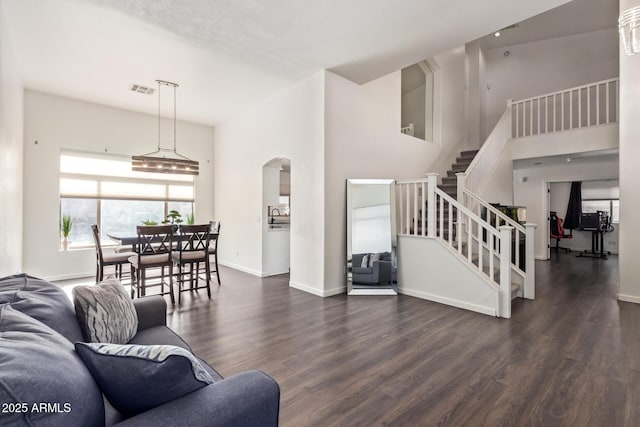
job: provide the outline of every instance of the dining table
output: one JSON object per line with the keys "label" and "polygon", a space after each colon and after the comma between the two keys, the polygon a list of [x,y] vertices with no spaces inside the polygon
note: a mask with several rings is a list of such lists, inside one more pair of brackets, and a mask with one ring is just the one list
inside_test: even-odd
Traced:
{"label": "dining table", "polygon": [[[136,252],[136,245],[138,241],[138,237],[136,233],[118,232],[110,232],[106,233],[107,237],[114,241],[123,247],[130,246],[132,252]],[[182,239],[182,234],[176,233],[172,235],[172,242],[180,242]],[[212,240],[219,233],[210,233]]]}

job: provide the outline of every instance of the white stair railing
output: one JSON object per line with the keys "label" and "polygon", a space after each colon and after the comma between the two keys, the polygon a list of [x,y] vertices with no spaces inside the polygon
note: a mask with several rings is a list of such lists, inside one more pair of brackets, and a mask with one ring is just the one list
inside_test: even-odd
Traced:
{"label": "white stair railing", "polygon": [[442,243],[480,275],[497,291],[498,303],[498,315],[507,318],[511,317],[511,285],[512,281],[511,250],[513,227],[509,225],[502,225],[497,229],[437,187],[438,174],[428,174],[426,179],[404,180],[397,181],[398,232],[399,236],[411,236],[438,240]]}
{"label": "white stair railing", "polygon": [[[535,299],[535,269],[534,246],[534,236],[536,225],[531,223],[526,223],[524,226],[482,199],[471,191],[464,187],[464,174],[458,174],[458,200],[467,208],[483,219],[488,227],[492,227],[497,230],[503,225],[507,225],[513,228],[514,252],[511,259],[511,268],[515,274],[521,277],[523,285],[523,293],[525,298],[531,299]],[[520,247],[524,247],[524,254],[520,252]],[[524,260],[520,259],[524,255]],[[520,267],[523,265],[524,269]]]}
{"label": "white stair railing", "polygon": [[513,118],[511,123],[512,137],[517,138],[575,129],[603,124],[616,123],[618,119],[619,78],[609,79],[517,101],[509,101],[513,111]]}

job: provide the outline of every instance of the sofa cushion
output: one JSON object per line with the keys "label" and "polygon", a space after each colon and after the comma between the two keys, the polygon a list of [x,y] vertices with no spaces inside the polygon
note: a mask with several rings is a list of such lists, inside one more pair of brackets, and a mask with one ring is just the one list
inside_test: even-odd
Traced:
{"label": "sofa cushion", "polygon": [[192,352],[191,347],[178,335],[169,328],[165,326],[156,326],[139,331],[134,338],[128,344],[149,345],[171,345],[181,347],[190,352]]}
{"label": "sofa cushion", "polygon": [[122,344],[128,343],[137,333],[138,325],[137,313],[131,299],[122,285],[117,279],[110,278],[96,285],[86,286],[78,286],[72,289],[76,314],[86,341],[91,342],[113,343]]}
{"label": "sofa cushion", "polygon": [[[14,404],[14,410],[0,414],[0,424],[7,425],[51,426],[101,426],[104,422],[104,407],[101,393],[90,373],[76,354],[71,343],[63,336],[39,321],[15,309],[9,304],[2,304],[0,310],[0,402],[7,405]],[[25,412],[15,412],[17,406]]]}
{"label": "sofa cushion", "polygon": [[75,346],[77,352],[90,370],[103,393],[115,409],[130,415],[140,413],[211,384],[215,381],[194,355],[181,347],[162,345],[125,345],[78,342]]}
{"label": "sofa cushion", "polygon": [[0,304],[10,304],[12,308],[40,321],[72,342],[82,340],[82,332],[77,322],[71,301],[60,287],[40,279],[24,274],[19,274],[0,278]]}

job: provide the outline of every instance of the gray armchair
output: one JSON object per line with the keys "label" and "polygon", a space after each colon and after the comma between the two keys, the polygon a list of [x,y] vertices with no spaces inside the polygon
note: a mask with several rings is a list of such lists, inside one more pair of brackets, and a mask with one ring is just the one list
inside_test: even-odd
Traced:
{"label": "gray armchair", "polygon": [[380,259],[367,264],[367,268],[362,266],[362,260],[366,253],[358,254],[354,254],[352,258],[352,284],[369,285],[375,285],[390,284],[392,280],[392,266],[390,253],[386,252],[380,253]]}

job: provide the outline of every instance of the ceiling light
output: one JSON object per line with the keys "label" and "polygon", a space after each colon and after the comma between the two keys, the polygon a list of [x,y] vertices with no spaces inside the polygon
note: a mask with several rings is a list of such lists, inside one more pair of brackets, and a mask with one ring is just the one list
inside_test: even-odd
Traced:
{"label": "ceiling light", "polygon": [[618,20],[619,26],[619,30],[625,54],[628,55],[640,54],[640,6],[636,6],[621,13]]}
{"label": "ceiling light", "polygon": [[[132,156],[132,170],[143,172],[157,172],[178,174],[199,175],[199,162],[190,159],[178,153],[176,147],[176,88],[179,86],[175,83],[159,80],[157,80],[158,86],[158,146],[156,151],[138,156]],[[171,86],[173,89],[174,112],[173,110],[173,149],[162,148],[160,131],[161,127],[160,98],[161,86]]]}
{"label": "ceiling light", "polygon": [[496,31],[494,34],[494,37],[499,37],[501,36],[501,32],[500,31]]}

